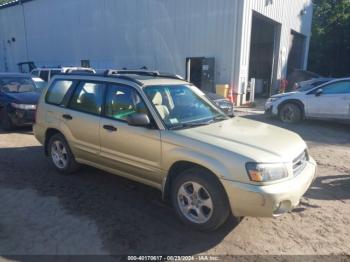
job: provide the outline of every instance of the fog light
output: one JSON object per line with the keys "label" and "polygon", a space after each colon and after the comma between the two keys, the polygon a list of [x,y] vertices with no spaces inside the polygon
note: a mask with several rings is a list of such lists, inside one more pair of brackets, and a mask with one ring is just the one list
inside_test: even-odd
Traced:
{"label": "fog light", "polygon": [[276,217],[288,212],[292,210],[292,203],[288,200],[286,200],[279,203],[279,204],[273,213],[274,217],[275,215]]}

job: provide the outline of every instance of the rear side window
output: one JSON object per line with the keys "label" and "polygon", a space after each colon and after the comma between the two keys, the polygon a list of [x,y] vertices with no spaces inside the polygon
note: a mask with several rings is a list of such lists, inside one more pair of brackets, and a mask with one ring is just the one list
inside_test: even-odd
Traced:
{"label": "rear side window", "polygon": [[101,113],[103,99],[104,91],[104,84],[100,83],[80,82],[74,93],[70,104],[70,108],[79,111],[87,113],[96,115],[100,115]]}
{"label": "rear side window", "polygon": [[39,76],[39,71],[37,70],[33,70],[31,74],[34,76],[40,77]]}
{"label": "rear side window", "polygon": [[48,82],[49,78],[49,71],[47,70],[42,70],[40,73],[40,78],[47,82]]}
{"label": "rear side window", "polygon": [[51,86],[48,91],[46,97],[46,102],[50,104],[59,105],[61,105],[63,101],[64,97],[65,97],[69,89],[70,89],[74,82],[73,81],[65,80],[56,80]]}
{"label": "rear side window", "polygon": [[51,73],[50,78],[54,78],[52,77],[54,76],[61,73],[61,71],[59,70],[51,70]]}

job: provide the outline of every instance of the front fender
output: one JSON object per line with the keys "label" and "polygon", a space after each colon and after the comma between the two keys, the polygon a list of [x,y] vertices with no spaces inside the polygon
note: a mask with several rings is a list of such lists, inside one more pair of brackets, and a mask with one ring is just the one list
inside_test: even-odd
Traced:
{"label": "front fender", "polygon": [[230,179],[230,171],[218,160],[205,154],[198,152],[196,152],[186,148],[176,148],[169,150],[165,155],[167,156],[163,160],[163,168],[166,174],[163,179],[163,187],[165,186],[167,181],[169,172],[172,166],[177,163],[183,161],[195,164],[196,165],[201,166],[211,171],[215,175],[216,175],[218,179]]}

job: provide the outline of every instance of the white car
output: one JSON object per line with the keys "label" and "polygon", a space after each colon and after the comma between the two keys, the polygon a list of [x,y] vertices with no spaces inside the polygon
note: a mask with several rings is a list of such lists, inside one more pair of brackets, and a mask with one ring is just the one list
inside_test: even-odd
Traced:
{"label": "white car", "polygon": [[95,74],[96,72],[95,70],[91,68],[79,67],[60,67],[54,68],[48,67],[45,67],[41,68],[37,68],[33,70],[32,69],[31,75],[34,77],[38,77],[45,81],[45,82],[49,82],[52,77],[58,74],[66,73],[70,72],[83,73],[88,73]]}
{"label": "white car", "polygon": [[286,123],[294,123],[304,119],[313,119],[311,118],[329,120],[350,120],[350,78],[345,78],[341,79],[338,79],[328,82],[306,91],[298,91],[275,95],[268,99],[265,105],[265,114],[277,117],[282,121]]}

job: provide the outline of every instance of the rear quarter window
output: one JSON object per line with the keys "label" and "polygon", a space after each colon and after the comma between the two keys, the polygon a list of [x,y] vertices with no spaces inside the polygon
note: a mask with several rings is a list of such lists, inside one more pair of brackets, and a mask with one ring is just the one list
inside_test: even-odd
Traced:
{"label": "rear quarter window", "polygon": [[74,83],[74,81],[68,80],[57,80],[53,82],[51,86],[50,86],[46,95],[46,102],[50,104],[57,105],[61,105],[67,93],[73,85]]}
{"label": "rear quarter window", "polygon": [[49,71],[47,70],[44,70],[40,71],[40,78],[47,82],[48,82],[49,78]]}
{"label": "rear quarter window", "polygon": [[34,76],[40,77],[39,76],[39,71],[37,70],[33,70],[31,74]]}

